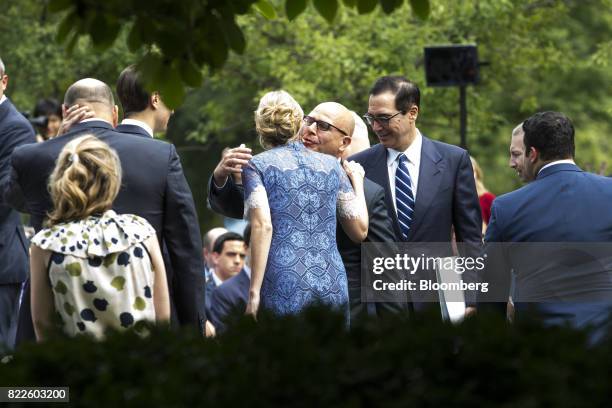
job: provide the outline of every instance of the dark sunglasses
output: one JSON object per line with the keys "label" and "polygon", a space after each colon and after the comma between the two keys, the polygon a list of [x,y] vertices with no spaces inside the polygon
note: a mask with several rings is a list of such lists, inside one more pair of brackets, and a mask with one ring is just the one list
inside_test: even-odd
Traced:
{"label": "dark sunglasses", "polygon": [[339,128],[327,122],[320,120],[318,120],[310,116],[304,116],[303,120],[306,125],[309,126],[313,124],[314,123],[316,123],[318,129],[320,129],[324,131],[329,131],[331,127],[332,128],[336,129],[344,135],[349,136],[346,132]]}

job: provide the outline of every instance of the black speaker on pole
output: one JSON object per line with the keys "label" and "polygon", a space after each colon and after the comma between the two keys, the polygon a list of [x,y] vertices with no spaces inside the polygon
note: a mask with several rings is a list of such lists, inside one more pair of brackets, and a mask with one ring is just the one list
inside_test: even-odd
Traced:
{"label": "black speaker on pole", "polygon": [[426,77],[427,85],[444,87],[447,86],[464,86],[470,84],[475,84],[479,82],[479,66],[477,48],[475,45],[451,45],[449,46],[435,46],[425,47],[424,54]]}

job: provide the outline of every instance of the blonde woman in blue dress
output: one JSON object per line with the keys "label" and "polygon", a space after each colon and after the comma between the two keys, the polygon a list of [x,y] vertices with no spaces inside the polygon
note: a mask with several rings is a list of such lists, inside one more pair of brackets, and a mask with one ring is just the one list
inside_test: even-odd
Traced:
{"label": "blonde woman in blue dress", "polygon": [[49,189],[54,208],[48,216],[46,227],[32,239],[31,256],[32,317],[37,340],[43,340],[47,331],[59,321],[64,333],[71,336],[81,333],[89,333],[100,339],[108,327],[117,329],[142,328],[141,321],[168,321],[170,316],[169,297],[165,270],[155,230],[145,219],[131,214],[116,214],[111,208],[121,184],[121,167],[117,154],[106,144],[92,135],[77,138],[66,145],[60,154],[49,182]]}
{"label": "blonde woman in blue dress", "polygon": [[[279,315],[298,313],[312,303],[322,303],[344,312],[348,324],[348,300],[347,277],[336,243],[336,215],[348,236],[357,243],[365,239],[368,229],[368,217],[363,190],[364,171],[359,164],[345,162],[342,166],[335,157],[308,150],[298,138],[298,132],[302,124],[313,125],[312,118],[304,118],[300,105],[284,90],[267,93],[262,99],[255,114],[256,130],[266,151],[253,157],[243,169],[245,200],[245,211],[251,223],[251,284],[247,312],[255,317],[260,306]],[[350,129],[339,129],[326,122],[316,120],[316,125],[325,131],[352,134],[354,123],[349,124]]]}

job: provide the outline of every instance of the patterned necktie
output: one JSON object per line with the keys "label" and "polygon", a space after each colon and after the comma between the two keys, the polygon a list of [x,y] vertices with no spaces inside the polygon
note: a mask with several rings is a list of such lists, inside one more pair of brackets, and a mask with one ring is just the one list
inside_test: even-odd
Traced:
{"label": "patterned necktie", "polygon": [[404,153],[399,154],[399,161],[395,177],[395,192],[397,215],[402,235],[404,239],[407,239],[412,221],[414,210],[414,196],[412,190],[412,183],[408,169],[408,160]]}

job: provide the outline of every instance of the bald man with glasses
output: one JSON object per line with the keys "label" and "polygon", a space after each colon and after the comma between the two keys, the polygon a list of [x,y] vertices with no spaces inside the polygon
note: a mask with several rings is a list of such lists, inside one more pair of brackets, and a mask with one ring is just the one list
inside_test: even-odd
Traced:
{"label": "bald man with glasses", "polygon": [[[300,137],[306,148],[341,159],[346,159],[349,154],[359,151],[351,149],[355,126],[354,114],[341,104],[334,102],[324,102],[315,107],[304,119],[304,123],[300,130]],[[405,313],[408,308],[406,294],[395,293],[379,297],[383,301],[367,303],[362,302],[362,288],[367,286],[369,282],[362,282],[361,269],[361,244],[352,242],[340,226],[336,227],[336,240],[341,257],[347,273],[348,280],[351,321],[358,320],[368,314],[380,316],[395,313]],[[368,213],[368,234],[364,242],[378,242],[393,243],[395,239],[391,223],[386,206],[384,189],[365,178],[364,183],[364,191]],[[236,185],[232,177],[226,177],[224,181],[213,175],[211,179],[209,198],[212,209],[219,209],[221,214],[232,217],[241,217],[243,210],[243,193],[241,187]],[[240,155],[249,155],[245,147],[235,149],[221,161],[216,171],[224,166],[231,165],[244,159]],[[362,141],[359,146],[368,147]],[[223,189],[218,188],[223,183]]]}

